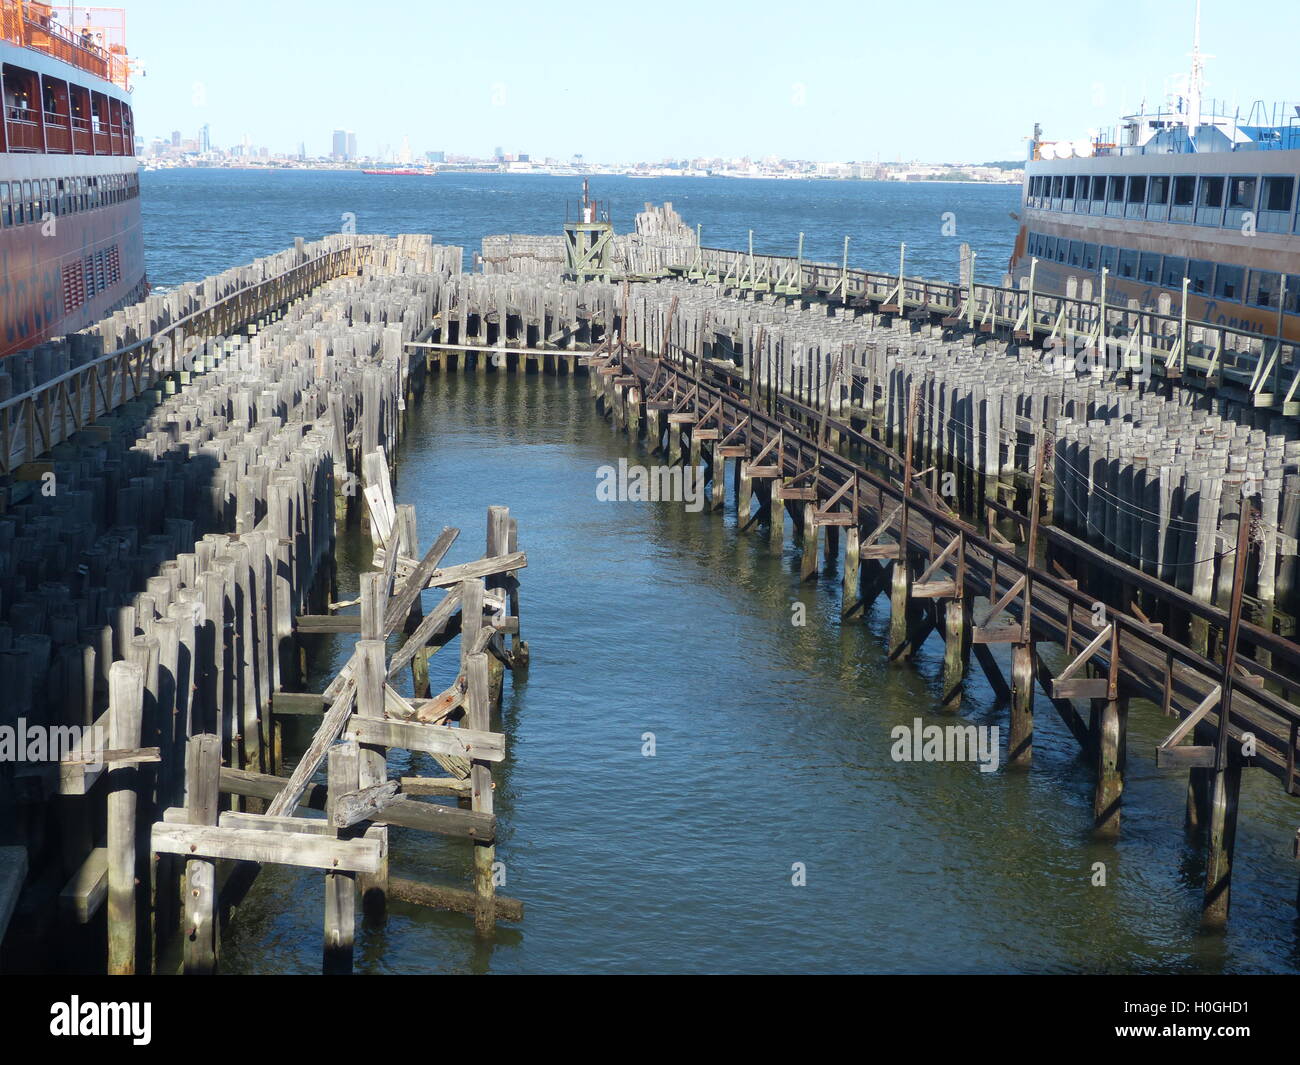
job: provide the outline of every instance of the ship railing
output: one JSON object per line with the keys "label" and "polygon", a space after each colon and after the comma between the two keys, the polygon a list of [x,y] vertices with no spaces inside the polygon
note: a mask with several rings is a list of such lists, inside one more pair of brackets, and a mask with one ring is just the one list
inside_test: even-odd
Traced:
{"label": "ship railing", "polygon": [[11,152],[39,152],[43,150],[43,140],[39,123],[34,110],[27,108],[9,106],[5,108],[5,130],[7,150]]}
{"label": "ship railing", "polygon": [[106,48],[45,15],[33,18],[36,8],[19,0],[0,0],[0,38],[43,53],[125,88],[129,87],[129,62],[121,45]]}

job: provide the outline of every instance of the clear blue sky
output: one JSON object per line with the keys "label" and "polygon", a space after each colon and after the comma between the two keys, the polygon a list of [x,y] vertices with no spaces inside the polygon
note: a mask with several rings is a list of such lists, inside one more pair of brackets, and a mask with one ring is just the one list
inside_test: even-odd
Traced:
{"label": "clear blue sky", "polygon": [[[580,152],[589,161],[648,161],[704,155],[850,160],[980,161],[1020,157],[1035,120],[1049,136],[1074,139],[1112,123],[1121,111],[1162,100],[1168,75],[1187,70],[1194,0],[992,0],[827,0],[807,5],[769,0],[583,4],[524,0],[342,2],[282,0],[126,0],[129,47],[147,72],[135,83],[137,130],[149,138],[179,129],[189,138],[206,121],[219,147],[249,138],[274,150],[294,150],[302,140],[310,154],[327,153],[333,128],[355,129],[362,155],[409,137],[412,148],[488,156],[495,148],[563,159]],[[1291,46],[1300,36],[1300,5],[1293,0],[1204,0],[1202,48],[1209,53],[1207,94],[1240,102],[1300,98]]]}

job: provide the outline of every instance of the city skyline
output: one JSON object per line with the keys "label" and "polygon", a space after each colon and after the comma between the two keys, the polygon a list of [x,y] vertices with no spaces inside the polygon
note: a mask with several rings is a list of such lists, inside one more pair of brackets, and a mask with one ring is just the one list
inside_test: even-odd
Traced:
{"label": "city skyline", "polygon": [[[220,10],[178,8],[161,0],[127,0],[129,44],[143,71],[136,79],[136,108],[146,140],[180,127],[188,136],[207,123],[220,143],[253,141],[287,153],[303,142],[309,156],[329,156],[332,129],[357,130],[359,156],[373,158],[408,137],[416,157],[431,149],[489,159],[498,144],[539,157],[629,162],[706,157],[725,158],[983,160],[1019,158],[1036,121],[1051,135],[1074,138],[1114,124],[1121,113],[1161,104],[1174,76],[1187,69],[1193,3],[1099,1],[1083,12],[1054,9],[1046,19],[1040,5],[1011,0],[996,19],[953,0],[936,0],[921,23],[910,12],[836,1],[815,21],[791,21],[774,5],[699,8],[670,0],[658,9],[654,26],[671,28],[670,41],[725,40],[734,56],[708,56],[654,36],[639,48],[647,27],[633,12],[607,11],[575,33],[566,10],[505,0],[489,9],[436,10],[410,3],[390,4],[383,22],[358,22],[350,5],[322,0],[305,21],[295,5],[272,7],[233,0]],[[1300,30],[1300,11],[1273,0],[1205,4],[1201,41],[1209,53],[1208,95],[1242,103],[1286,97],[1286,70],[1261,70],[1239,26],[1266,24],[1279,39]],[[925,33],[929,57],[920,68],[896,42]],[[602,69],[600,93],[588,92],[591,69]],[[489,49],[451,47],[477,38],[493,42]],[[286,44],[310,63],[285,64]]]}

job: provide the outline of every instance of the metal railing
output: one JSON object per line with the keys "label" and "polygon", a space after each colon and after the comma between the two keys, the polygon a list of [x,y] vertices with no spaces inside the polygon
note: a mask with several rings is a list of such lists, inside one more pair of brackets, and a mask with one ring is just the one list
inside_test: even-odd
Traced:
{"label": "metal railing", "polygon": [[44,53],[125,89],[129,88],[129,62],[126,57],[124,41],[112,41],[125,15],[117,9],[81,8],[84,15],[92,15],[102,23],[105,18],[112,19],[112,25],[95,25],[94,29],[101,33],[107,30],[110,37],[109,47],[104,47],[90,38],[87,31],[80,33],[59,21],[58,16],[71,20],[72,10],[21,0],[0,0],[0,39]]}

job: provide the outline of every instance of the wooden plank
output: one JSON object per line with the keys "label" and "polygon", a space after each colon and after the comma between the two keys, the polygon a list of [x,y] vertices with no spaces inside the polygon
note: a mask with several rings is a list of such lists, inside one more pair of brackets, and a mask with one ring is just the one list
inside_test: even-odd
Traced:
{"label": "wooden plank", "polygon": [[955,580],[932,580],[918,584],[913,584],[911,592],[913,598],[932,599],[950,598],[957,595],[957,586]]}
{"label": "wooden plank", "polygon": [[380,848],[378,842],[363,838],[344,840],[293,832],[154,823],[151,839],[151,847],[155,852],[180,854],[184,856],[278,864],[343,872],[374,873],[379,870]]}
{"label": "wooden plank", "polygon": [[505,759],[505,738],[503,734],[478,730],[406,721],[353,717],[347,725],[346,735],[362,743],[437,754],[456,755],[483,761],[498,762]]}
{"label": "wooden plank", "polygon": [[338,634],[359,633],[361,629],[361,615],[353,614],[300,615],[294,618],[295,627],[301,634]]}
{"label": "wooden plank", "polygon": [[1024,631],[1021,625],[1000,625],[987,628],[980,626],[975,627],[972,632],[972,642],[976,644],[1007,643],[1014,643],[1024,641]]}
{"label": "wooden plank", "polygon": [[[280,795],[289,782],[287,778],[251,771],[222,767],[220,771],[219,786],[222,793],[262,798],[270,802]],[[313,809],[324,809],[327,790],[325,784],[310,784],[297,798],[294,806],[303,805]]]}
{"label": "wooden plank", "polygon": [[[106,847],[95,847],[60,892],[60,904],[77,924],[86,924],[93,918],[105,901],[107,894],[107,876],[108,854]],[[3,928],[0,924],[0,937],[3,937]]]}
{"label": "wooden plank", "polygon": [[1213,767],[1215,762],[1216,748],[1208,746],[1178,746],[1169,748],[1157,747],[1157,767],[1178,769],[1196,767]]}
{"label": "wooden plank", "polygon": [[398,796],[399,781],[391,780],[336,797],[332,803],[331,821],[335,828],[346,828],[365,820],[375,820],[378,814]]}
{"label": "wooden plank", "polygon": [[1081,698],[1088,699],[1106,699],[1109,694],[1109,681],[1105,678],[1075,678],[1066,680],[1053,679],[1051,693],[1054,698],[1061,699]]}
{"label": "wooden plank", "polygon": [[399,798],[387,806],[375,819],[377,823],[423,831],[458,838],[468,838],[480,843],[495,839],[495,814],[438,804],[421,802],[411,798]]}
{"label": "wooden plank", "polygon": [[336,838],[338,833],[328,819],[311,817],[274,817],[266,815],[231,811],[221,812],[219,820],[220,827],[264,832],[269,831],[292,832]]}
{"label": "wooden plank", "polygon": [[471,782],[467,779],[452,777],[401,777],[400,782],[400,789],[403,794],[409,796],[468,796],[471,790]]}

